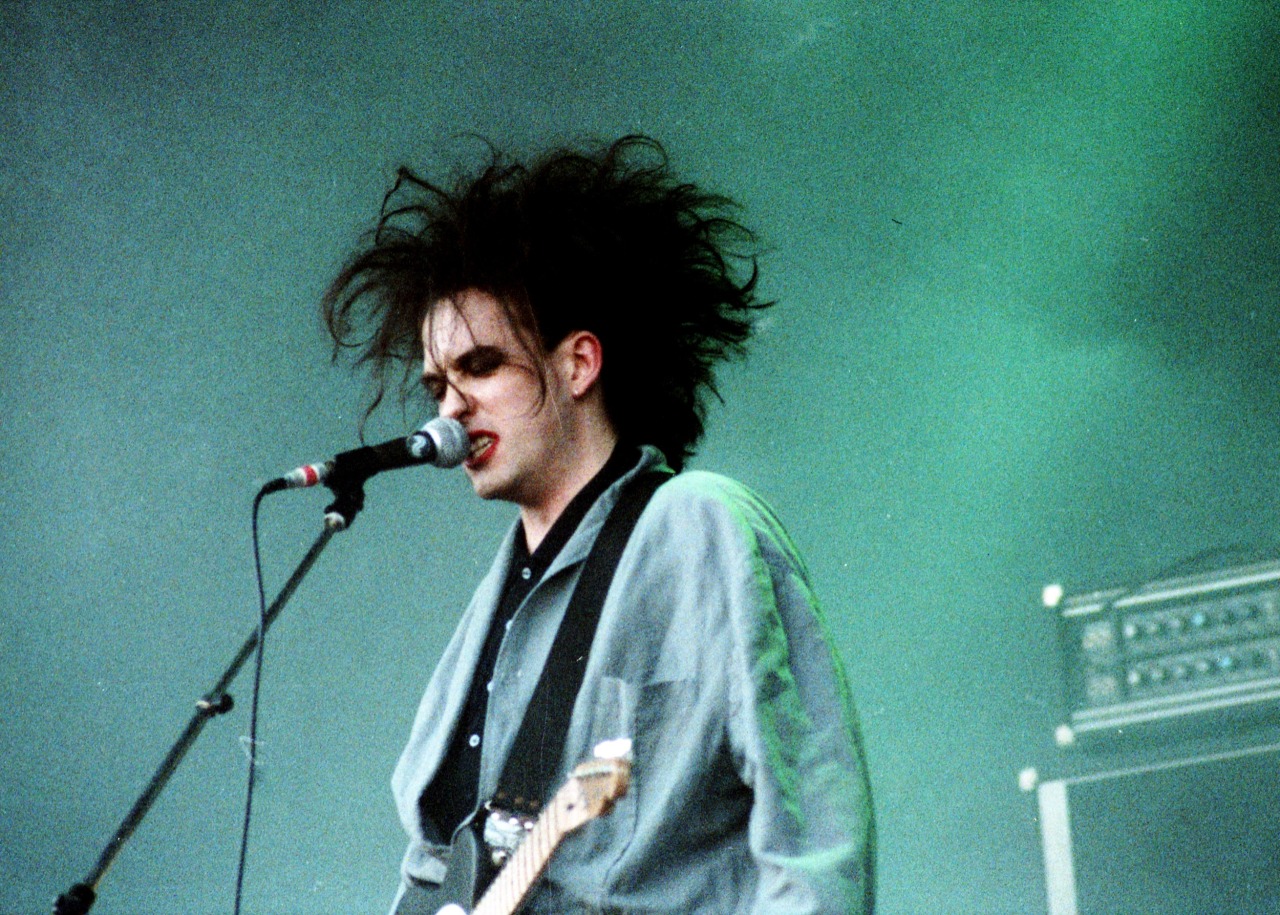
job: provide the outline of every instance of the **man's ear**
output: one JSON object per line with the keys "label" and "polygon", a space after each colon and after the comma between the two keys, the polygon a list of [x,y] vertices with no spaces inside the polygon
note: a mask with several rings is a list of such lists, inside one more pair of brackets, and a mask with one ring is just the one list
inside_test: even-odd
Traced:
{"label": "man's ear", "polygon": [[570,392],[576,398],[581,398],[591,391],[597,383],[602,369],[603,355],[602,345],[596,335],[588,331],[574,331],[567,335],[556,348],[562,357]]}

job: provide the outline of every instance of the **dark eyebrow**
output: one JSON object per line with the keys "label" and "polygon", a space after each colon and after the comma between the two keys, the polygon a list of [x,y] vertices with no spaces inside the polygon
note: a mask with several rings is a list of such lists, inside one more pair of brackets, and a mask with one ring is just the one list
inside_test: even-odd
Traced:
{"label": "dark eyebrow", "polygon": [[[455,363],[462,372],[469,374],[489,371],[507,360],[506,352],[498,346],[480,344],[465,351],[456,358]],[[422,386],[433,396],[438,396],[437,391],[448,383],[447,372],[424,370],[419,380]]]}
{"label": "dark eyebrow", "polygon": [[480,344],[473,347],[461,354],[455,362],[464,372],[473,373],[478,370],[488,370],[484,363],[488,362],[492,363],[491,367],[506,361],[506,354],[499,346]]}

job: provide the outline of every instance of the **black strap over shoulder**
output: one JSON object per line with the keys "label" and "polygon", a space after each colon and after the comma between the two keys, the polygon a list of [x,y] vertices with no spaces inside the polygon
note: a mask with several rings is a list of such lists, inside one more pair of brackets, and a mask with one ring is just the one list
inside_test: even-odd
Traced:
{"label": "black strap over shoulder", "polygon": [[574,703],[582,683],[590,651],[603,605],[621,556],[637,521],[656,489],[671,477],[671,473],[654,471],[641,475],[625,488],[596,538],[565,612],[538,683],[508,757],[492,803],[515,814],[536,814],[556,786],[551,783],[563,751]]}

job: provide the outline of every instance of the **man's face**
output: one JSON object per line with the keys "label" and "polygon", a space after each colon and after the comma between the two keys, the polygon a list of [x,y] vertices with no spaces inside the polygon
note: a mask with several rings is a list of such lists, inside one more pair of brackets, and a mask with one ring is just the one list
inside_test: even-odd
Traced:
{"label": "man's face", "polygon": [[488,294],[470,289],[453,299],[438,301],[424,320],[424,387],[438,405],[440,415],[459,420],[468,432],[472,450],[463,466],[481,498],[510,500],[523,508],[538,508],[562,476],[569,445],[561,418],[568,403],[566,385],[558,372],[554,356],[529,351],[515,331],[498,301]]}

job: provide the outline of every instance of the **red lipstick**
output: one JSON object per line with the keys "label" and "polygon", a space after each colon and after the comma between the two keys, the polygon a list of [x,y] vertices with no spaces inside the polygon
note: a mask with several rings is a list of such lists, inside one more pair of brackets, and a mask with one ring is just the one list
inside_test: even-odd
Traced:
{"label": "red lipstick", "polygon": [[464,462],[464,466],[468,469],[477,469],[489,461],[495,451],[499,438],[497,434],[488,430],[477,430],[469,433],[469,439],[471,446],[469,456]]}

